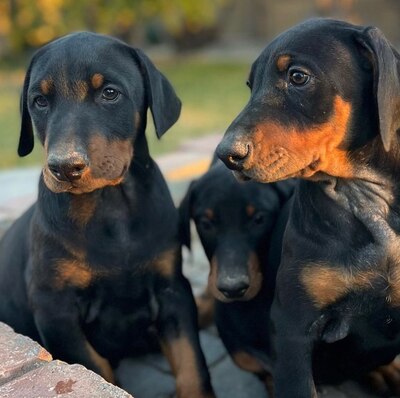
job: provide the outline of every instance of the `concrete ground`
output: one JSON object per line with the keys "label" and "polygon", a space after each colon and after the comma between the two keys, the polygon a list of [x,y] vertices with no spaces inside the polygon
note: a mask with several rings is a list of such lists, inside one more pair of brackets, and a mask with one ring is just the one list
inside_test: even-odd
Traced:
{"label": "concrete ground", "polygon": [[[242,371],[233,364],[215,330],[212,326],[211,328],[200,332],[201,342],[211,374],[213,384],[218,398],[268,398],[264,388],[256,377],[249,373]],[[188,141],[176,152],[161,157],[156,160],[168,181],[175,202],[179,203],[187,188],[189,181],[204,172],[208,167],[213,151],[220,139],[220,135],[211,135],[203,138]],[[148,355],[140,358],[124,360],[117,370],[117,376],[122,387],[137,398],[168,398],[174,396],[174,381],[166,360],[160,355]],[[37,192],[37,183],[40,172],[40,167],[4,171],[0,172],[0,232],[36,200]],[[191,282],[195,294],[199,294],[203,290],[206,283],[208,271],[208,264],[198,240],[194,235],[192,252],[184,251],[184,272]],[[323,387],[320,391],[320,396],[326,398],[373,398],[354,383],[349,382],[336,387]]]}

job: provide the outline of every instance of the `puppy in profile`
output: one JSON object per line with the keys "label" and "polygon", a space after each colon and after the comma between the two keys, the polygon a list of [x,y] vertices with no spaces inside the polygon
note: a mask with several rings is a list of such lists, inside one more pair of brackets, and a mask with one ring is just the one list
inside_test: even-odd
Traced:
{"label": "puppy in profile", "polygon": [[218,156],[241,178],[264,183],[269,183],[295,177],[300,179],[284,236],[282,258],[277,277],[275,298],[272,308],[274,361],[273,368],[276,398],[308,398],[317,396],[315,381],[331,383],[354,377],[363,377],[369,372],[381,394],[400,396],[400,367],[394,359],[400,351],[400,192],[398,183],[400,166],[399,136],[400,122],[400,55],[377,28],[359,26],[329,19],[313,19],[291,28],[274,39],[253,64],[248,83],[252,93],[249,102],[229,127],[216,151]]}

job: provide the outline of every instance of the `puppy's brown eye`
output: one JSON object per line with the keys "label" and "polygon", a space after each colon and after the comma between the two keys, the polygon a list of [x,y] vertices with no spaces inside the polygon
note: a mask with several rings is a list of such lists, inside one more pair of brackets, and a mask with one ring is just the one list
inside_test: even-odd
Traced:
{"label": "puppy's brown eye", "polygon": [[48,101],[44,96],[38,95],[34,100],[35,104],[40,108],[44,108],[48,106]]}
{"label": "puppy's brown eye", "polygon": [[113,101],[117,99],[119,97],[120,93],[115,89],[108,87],[109,88],[105,88],[102,93],[102,98],[107,101]]}
{"label": "puppy's brown eye", "polygon": [[198,228],[199,226],[201,230],[205,231],[209,231],[213,229],[214,225],[212,221],[209,218],[205,217],[201,217],[198,221]]}
{"label": "puppy's brown eye", "polygon": [[302,86],[308,83],[310,79],[310,76],[304,72],[299,70],[290,70],[289,72],[289,76],[290,82],[294,85],[298,86]]}
{"label": "puppy's brown eye", "polygon": [[261,212],[257,212],[253,217],[253,221],[256,225],[260,225],[264,223],[265,221],[265,214]]}

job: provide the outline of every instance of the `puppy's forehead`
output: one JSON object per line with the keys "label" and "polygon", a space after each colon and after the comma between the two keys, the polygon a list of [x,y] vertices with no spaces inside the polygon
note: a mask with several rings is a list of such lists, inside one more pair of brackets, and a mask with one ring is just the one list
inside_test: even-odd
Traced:
{"label": "puppy's forehead", "polygon": [[72,81],[81,80],[91,81],[94,75],[98,75],[95,78],[95,85],[99,85],[100,81],[99,74],[103,75],[104,81],[107,77],[111,78],[118,77],[122,79],[136,77],[140,79],[141,75],[139,69],[134,60],[128,46],[117,40],[110,37],[83,32],[66,36],[51,43],[44,47],[38,52],[33,65],[31,79],[35,80],[49,79],[50,77],[54,81],[60,76],[64,79]]}
{"label": "puppy's forehead", "polygon": [[129,47],[122,42],[109,36],[105,36],[88,32],[81,32],[65,36],[46,45],[44,49],[49,51],[53,58],[61,58],[78,59],[92,61],[107,61],[112,62],[113,57],[117,53],[121,55],[125,52],[129,52]]}
{"label": "puppy's forehead", "polygon": [[275,38],[271,43],[277,45],[285,45],[292,46],[305,51],[317,48],[323,49],[324,44],[329,44],[330,42],[341,41],[345,40],[355,33],[361,31],[362,27],[354,25],[341,21],[325,19],[313,19],[292,27]]}
{"label": "puppy's forehead", "polygon": [[255,64],[268,61],[270,63],[274,62],[278,68],[285,63],[290,65],[290,60],[300,60],[305,58],[317,60],[321,66],[325,63],[328,64],[333,60],[341,59],[349,53],[348,49],[356,44],[353,38],[356,31],[360,31],[362,28],[340,21],[321,19],[315,19],[300,24],[284,32],[275,38],[264,50],[260,56],[256,61]]}

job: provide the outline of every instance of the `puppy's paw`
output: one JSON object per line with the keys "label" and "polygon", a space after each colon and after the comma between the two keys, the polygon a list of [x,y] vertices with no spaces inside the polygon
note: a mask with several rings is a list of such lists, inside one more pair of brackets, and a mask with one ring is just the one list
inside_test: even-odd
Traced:
{"label": "puppy's paw", "polygon": [[375,392],[381,396],[386,397],[400,397],[400,357],[398,357],[387,365],[381,366],[368,374],[368,383]]}
{"label": "puppy's paw", "polygon": [[195,298],[198,314],[198,320],[199,328],[202,329],[206,328],[213,324],[214,320],[215,300],[208,286],[205,291],[199,296]]}

